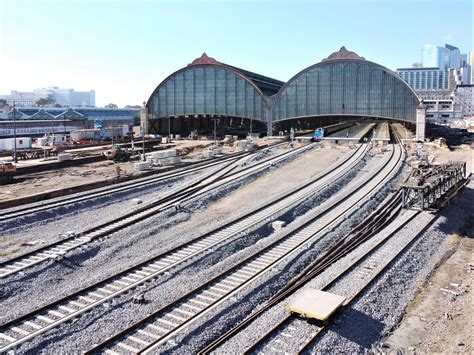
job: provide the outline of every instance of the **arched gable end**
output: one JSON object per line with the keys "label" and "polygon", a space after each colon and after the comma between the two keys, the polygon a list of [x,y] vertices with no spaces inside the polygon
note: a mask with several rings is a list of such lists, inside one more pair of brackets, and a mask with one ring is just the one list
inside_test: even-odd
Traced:
{"label": "arched gable end", "polygon": [[249,79],[237,72],[223,65],[203,64],[201,65],[191,65],[177,71],[166,78],[153,92],[147,104],[152,113],[154,118],[190,115],[223,115],[227,116],[257,119],[266,122],[267,118],[268,104],[263,94]]}
{"label": "arched gable end", "polygon": [[298,73],[283,86],[276,96],[273,106],[273,122],[292,118],[330,115],[347,116],[361,116],[387,118],[414,122],[416,118],[416,110],[419,100],[415,92],[400,78],[390,70],[375,63],[358,59],[337,59],[333,60],[327,60],[309,67]]}

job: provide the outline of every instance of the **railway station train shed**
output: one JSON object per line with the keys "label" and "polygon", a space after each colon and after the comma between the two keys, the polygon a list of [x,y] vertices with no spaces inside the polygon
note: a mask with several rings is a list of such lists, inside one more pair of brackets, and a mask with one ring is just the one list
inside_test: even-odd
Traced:
{"label": "railway station train shed", "polygon": [[158,85],[151,95],[146,105],[147,112],[142,115],[142,124],[147,132],[164,134],[173,133],[187,134],[194,129],[205,129],[213,126],[212,119],[219,119],[221,127],[253,126],[254,131],[265,130],[269,136],[275,131],[288,129],[292,126],[299,128],[312,128],[325,124],[366,118],[394,120],[416,124],[419,99],[413,89],[391,70],[370,61],[343,47],[338,51],[333,53],[320,62],[302,70],[285,83],[281,81],[222,63],[204,54],[185,67],[171,74]]}

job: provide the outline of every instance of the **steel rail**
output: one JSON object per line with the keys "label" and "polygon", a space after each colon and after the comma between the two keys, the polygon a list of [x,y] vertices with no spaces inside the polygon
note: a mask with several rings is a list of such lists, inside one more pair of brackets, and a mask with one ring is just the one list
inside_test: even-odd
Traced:
{"label": "steel rail", "polygon": [[[330,223],[325,226],[329,226],[334,225],[335,220],[336,221],[340,220],[344,216],[345,212],[349,211],[354,207],[358,205],[358,202],[357,202],[351,206],[346,210],[343,212],[339,213],[334,221],[334,222]],[[147,353],[152,350],[161,343],[162,343],[162,341],[160,342],[155,342],[141,350],[140,353]],[[390,175],[393,170],[398,163],[398,158],[397,160],[397,164],[394,165],[390,170],[388,174],[384,176],[384,180],[388,175]],[[379,182],[371,189],[369,190],[371,191],[381,184],[381,182]],[[302,245],[308,243],[308,240],[307,240],[299,244]],[[395,150],[392,150],[392,158],[394,154]],[[363,196],[364,196],[369,193],[364,193]],[[316,233],[313,235],[317,235],[320,233]],[[383,170],[384,169],[380,169],[379,172]],[[399,158],[401,158],[401,154]],[[378,174],[373,174],[376,175]]]}
{"label": "steel rail", "polygon": [[[61,257],[67,252],[89,243],[117,231],[171,208],[178,208],[180,203],[196,197],[200,195],[198,192],[206,193],[228,183],[256,172],[285,159],[308,149],[312,145],[307,145],[283,153],[274,157],[269,158],[230,174],[230,171],[236,168],[234,164],[238,160],[232,160],[228,166],[203,178],[201,178],[182,189],[176,192],[172,192],[165,196],[157,199],[151,203],[134,210],[114,219],[84,231],[77,235],[73,235],[12,258],[0,263],[0,279],[14,274],[45,261]],[[249,156],[248,154],[238,158],[243,159]]]}
{"label": "steel rail", "polygon": [[[129,290],[196,256],[234,236],[289,206],[303,200],[336,180],[360,161],[367,151],[368,145],[360,145],[357,150],[332,166],[327,170],[317,175],[314,181],[307,183],[295,190],[280,197],[276,200],[261,207],[211,232],[205,234],[179,246],[112,276],[54,302],[8,322],[1,326],[1,331],[14,327],[19,328],[24,321],[34,322],[39,317],[51,317],[47,312],[52,310],[56,312],[56,319],[48,324],[50,328],[79,315],[96,306],[118,296],[124,292]],[[62,314],[58,308],[61,305],[75,311],[63,316],[57,316],[58,312]],[[104,289],[110,285],[114,287],[111,294],[106,293],[103,297],[98,297]],[[133,275],[134,282],[127,281]],[[84,302],[88,299],[94,301]],[[76,303],[71,305],[71,300]],[[84,303],[84,307],[78,305]]]}
{"label": "steel rail", "polygon": [[[384,265],[375,273],[369,278],[365,284],[361,287],[345,301],[344,305],[346,306],[353,302],[356,298],[372,284],[384,271],[390,267],[397,258],[401,255],[410,247],[411,247],[418,237],[424,233],[437,219],[440,215],[438,214],[418,233],[411,238],[397,253],[386,260]],[[313,344],[315,340],[329,325],[329,324],[322,326],[320,330],[309,339],[305,343],[298,351],[298,353],[302,353],[307,351],[309,347]],[[399,231],[411,221],[417,217],[421,212],[417,210],[414,215],[407,221],[402,224],[401,228],[397,229]],[[345,273],[350,271],[348,268]]]}
{"label": "steel rail", "polygon": [[111,188],[110,186],[61,197],[49,199],[48,200],[7,209],[0,211],[0,222],[38,212],[55,208],[66,206],[75,203],[77,203],[96,198],[104,197],[113,194],[141,187],[174,178],[180,177],[206,169],[224,163],[229,160],[232,160],[239,156],[243,155],[244,151],[224,157],[220,157],[210,161],[195,163],[201,165],[195,166],[194,164],[189,167],[177,169],[169,172],[159,173],[155,176],[148,177],[116,184]]}
{"label": "steel rail", "polygon": [[[78,234],[74,234],[57,241],[17,256],[9,259],[0,263],[0,279],[4,278],[45,261],[59,257],[65,254],[66,252],[79,247],[92,241],[142,220],[154,213],[163,211],[169,208],[181,198],[197,191],[196,187],[203,181],[215,174],[211,173],[204,178],[193,182],[175,193],[169,194],[156,200],[153,205],[143,207],[106,222],[100,225],[93,227]],[[231,160],[230,164],[224,168],[230,168],[236,160]]]}
{"label": "steel rail", "polygon": [[[379,230],[394,219],[398,212],[393,210],[400,205],[400,192],[398,190],[374,212],[368,216],[365,220],[355,227],[352,230],[348,235],[339,242],[328,249],[325,253],[303,270],[301,274],[290,282],[260,308],[224,334],[203,348],[200,353],[206,354],[216,349],[226,341],[235,335],[260,316],[264,312],[283,299],[291,294],[303,284],[314,277],[325,269],[326,267],[331,265],[333,260],[344,251],[343,245],[356,247],[354,241],[358,245],[371,236],[370,231]],[[400,148],[402,148],[400,141],[395,135],[395,140]],[[278,328],[278,323],[274,328]]]}
{"label": "steel rail", "polygon": [[[272,307],[279,302],[288,297],[331,265],[355,249],[370,238],[375,235],[388,225],[393,222],[395,217],[401,209],[401,193],[399,188],[389,201],[379,208],[382,212],[375,220],[384,219],[382,224],[376,222],[377,225],[375,229],[369,225],[375,223],[371,215],[361,223],[358,227],[363,225],[364,234],[357,233],[351,242],[347,245],[346,241],[349,236],[344,238],[344,242],[316,261],[311,267],[311,272],[303,273],[292,282],[284,291],[279,293],[279,297],[272,298],[272,302],[268,302],[263,308],[259,310],[259,315]],[[370,254],[375,251],[396,234],[415,218],[420,213],[417,212],[399,225],[397,228],[375,244],[362,255],[352,261],[352,263],[320,289],[326,290],[332,286]],[[292,322],[300,318],[295,315],[289,314],[263,335],[249,347],[245,351],[246,354],[251,353],[262,347],[262,343],[267,342],[269,338],[273,337],[278,333],[285,333],[286,337],[291,335],[284,331],[287,329],[298,329]],[[314,340],[321,333],[325,326],[318,326],[315,332],[305,344],[298,352],[299,353],[306,351],[308,347]],[[375,277],[374,276],[355,294],[351,298],[346,300],[344,305],[348,304],[361,292],[366,288]],[[251,316],[253,318],[243,324],[246,326],[257,317]],[[329,260],[324,260],[328,254],[332,254]],[[376,274],[379,275],[385,267]],[[409,243],[410,243],[417,237],[415,236]],[[339,246],[341,250],[337,251]],[[369,228],[364,225],[368,224]],[[387,215],[391,217],[385,218]]]}
{"label": "steel rail", "polygon": [[[390,267],[401,254],[405,253],[407,249],[411,247],[418,237],[424,234],[440,216],[440,211],[437,211],[434,217],[424,226],[420,232],[410,238],[402,248],[396,253],[384,261],[384,265],[374,274],[360,287],[357,290],[351,297],[346,300],[344,304],[346,306],[350,304],[376,280],[383,271]],[[310,346],[314,343],[315,339],[321,334],[324,329],[331,325],[330,324],[326,324],[308,339],[298,351],[299,354],[308,351]],[[403,226],[397,228],[397,231],[401,230],[407,224],[418,216],[422,211],[414,211],[414,213],[407,222],[403,222]],[[350,273],[352,268],[348,268],[340,273],[339,277],[343,277],[349,273]],[[380,247],[385,242],[387,238],[385,238],[377,244],[374,249]],[[457,192],[466,186],[464,182],[456,191]],[[452,194],[449,198],[453,198],[456,194]],[[363,259],[361,258],[357,260]]]}
{"label": "steel rail", "polygon": [[349,248],[352,250],[370,237],[373,231],[378,231],[393,220],[397,214],[398,210],[395,206],[401,202],[395,193],[379,208],[351,231],[349,234],[336,244],[332,246],[317,259],[302,271],[301,275],[291,281],[261,307],[250,316],[243,320],[239,324],[204,348],[200,353],[208,353],[212,351],[239,332],[263,313],[270,308],[299,289],[302,285],[316,276],[340,258],[349,252]]}
{"label": "steel rail", "polygon": [[[243,155],[248,154],[248,152],[243,151],[216,158],[208,159],[190,164],[186,167],[178,168],[171,171],[159,173],[149,176],[115,184],[112,188],[109,186],[76,193],[69,195],[47,199],[46,201],[35,202],[15,207],[5,209],[0,212],[0,222],[32,213],[52,208],[61,207],[73,203],[81,202],[87,200],[106,196],[131,189],[142,187],[146,185],[156,183],[168,179],[182,176],[214,166]],[[285,142],[278,142],[256,148],[258,151],[262,150],[271,149],[285,144]]]}
{"label": "steel rail", "polygon": [[[108,347],[114,344],[128,350],[147,353],[166,341],[175,334],[225,301],[245,286],[272,269],[276,264],[298,252],[302,246],[317,239],[325,229],[329,228],[355,209],[358,203],[381,185],[396,167],[402,155],[400,150],[397,158],[393,159],[395,149],[393,149],[390,160],[393,165],[385,166],[371,175],[378,177],[377,181],[367,179],[364,183],[345,195],[313,219],[296,228],[262,250],[246,258],[238,264],[224,271],[219,275],[199,286],[188,293],[126,329],[111,337],[102,343],[89,350],[88,353],[93,353],[103,349],[111,351]],[[155,339],[147,340],[139,339],[133,347],[123,342],[119,342],[120,339],[137,339],[137,333],[153,334]],[[142,329],[149,326],[155,333]],[[338,211],[328,217],[329,211]],[[324,216],[329,220],[323,222]],[[143,347],[144,341],[148,344]]]}
{"label": "steel rail", "polygon": [[[373,232],[369,229],[364,233],[357,237],[349,245],[339,244],[332,250],[328,259],[324,257],[320,258],[313,264],[311,271],[303,274],[291,283],[291,287],[285,288],[284,292],[280,292],[275,296],[261,309],[259,309],[259,316],[261,314],[290,296],[329,267],[354,250],[363,243],[381,231],[384,227],[393,222],[393,218],[384,221],[382,227]],[[321,288],[321,290],[326,290],[337,282],[348,272],[356,266],[365,258],[388,240],[394,236],[410,222],[415,218],[415,214],[406,221],[400,224],[396,229],[372,246],[365,252],[354,260]],[[256,351],[266,341],[294,320],[299,319],[297,315],[289,314],[247,348],[244,353],[250,353]],[[389,205],[386,209],[399,210],[399,206]],[[252,315],[252,321],[257,318]],[[398,198],[396,203],[401,204]],[[247,321],[245,326],[251,323]],[[343,304],[347,305],[348,301]]]}

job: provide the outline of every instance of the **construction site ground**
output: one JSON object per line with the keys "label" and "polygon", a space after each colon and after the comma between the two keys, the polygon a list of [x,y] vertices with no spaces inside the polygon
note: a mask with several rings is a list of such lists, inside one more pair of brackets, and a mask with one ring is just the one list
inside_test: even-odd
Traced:
{"label": "construction site ground", "polygon": [[420,287],[420,291],[407,310],[399,326],[384,342],[391,348],[410,353],[442,353],[446,354],[459,353],[473,353],[473,292],[474,262],[473,254],[474,246],[474,213],[471,202],[474,197],[473,183],[471,182],[454,205],[449,207],[455,210],[452,212],[464,220],[460,229],[446,231],[446,237],[450,248],[443,261],[434,272],[426,284]]}
{"label": "construction site ground", "polygon": [[[77,166],[51,170],[17,177],[15,183],[0,186],[0,203],[30,196],[61,190],[80,187],[82,185],[91,185],[91,189],[97,183],[109,181],[111,182],[117,179],[117,167],[120,167],[120,177],[139,177],[142,173],[134,170],[134,165],[135,161],[123,162],[104,161]],[[215,141],[206,140],[177,140],[169,144],[163,144],[156,147],[162,149],[173,148],[177,149],[184,162],[195,162],[204,159],[203,154]],[[42,165],[58,161],[54,156],[46,159],[34,159],[18,162],[18,166]],[[97,155],[111,148],[110,146],[100,146],[102,147],[87,148],[83,151],[79,150],[70,151],[74,154],[84,154]],[[258,146],[274,143],[274,139],[258,139],[253,141]],[[227,154],[235,152],[234,147],[223,146],[223,153]],[[171,167],[167,167],[154,167],[151,169],[157,172],[167,170]]]}
{"label": "construction site ground", "polygon": [[[432,275],[428,283],[420,287],[420,291],[407,310],[402,321],[397,329],[384,341],[392,348],[411,353],[472,353],[474,349],[473,344],[473,298],[472,287],[474,268],[473,250],[474,246],[474,211],[472,207],[472,201],[474,197],[473,182],[463,190],[465,204],[461,206],[449,206],[457,209],[458,216],[464,219],[463,228],[446,234],[450,247],[450,252]],[[449,148],[445,145],[435,141],[423,144],[423,149],[434,163],[447,163],[455,161],[465,161],[467,174],[472,173],[473,169],[473,150],[469,144],[463,144]]]}

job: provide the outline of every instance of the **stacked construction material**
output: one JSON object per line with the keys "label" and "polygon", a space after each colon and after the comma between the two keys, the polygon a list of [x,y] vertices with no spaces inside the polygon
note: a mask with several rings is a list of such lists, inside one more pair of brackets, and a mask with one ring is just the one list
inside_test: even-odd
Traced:
{"label": "stacked construction material", "polygon": [[163,166],[177,164],[181,163],[181,159],[178,155],[176,149],[168,149],[170,150],[165,150],[152,152],[145,155],[147,161],[153,166]]}
{"label": "stacked construction material", "polygon": [[150,169],[150,162],[146,161],[145,162],[141,161],[142,162],[136,162],[134,165],[135,172],[136,171],[142,171]]}
{"label": "stacked construction material", "polygon": [[204,157],[207,158],[211,158],[215,156],[223,154],[222,153],[222,148],[216,145],[211,145],[208,150],[203,153]]}
{"label": "stacked construction material", "polygon": [[238,141],[234,143],[234,147],[238,150],[247,151],[256,149],[256,145],[253,141],[249,140],[241,140],[243,141]]}

